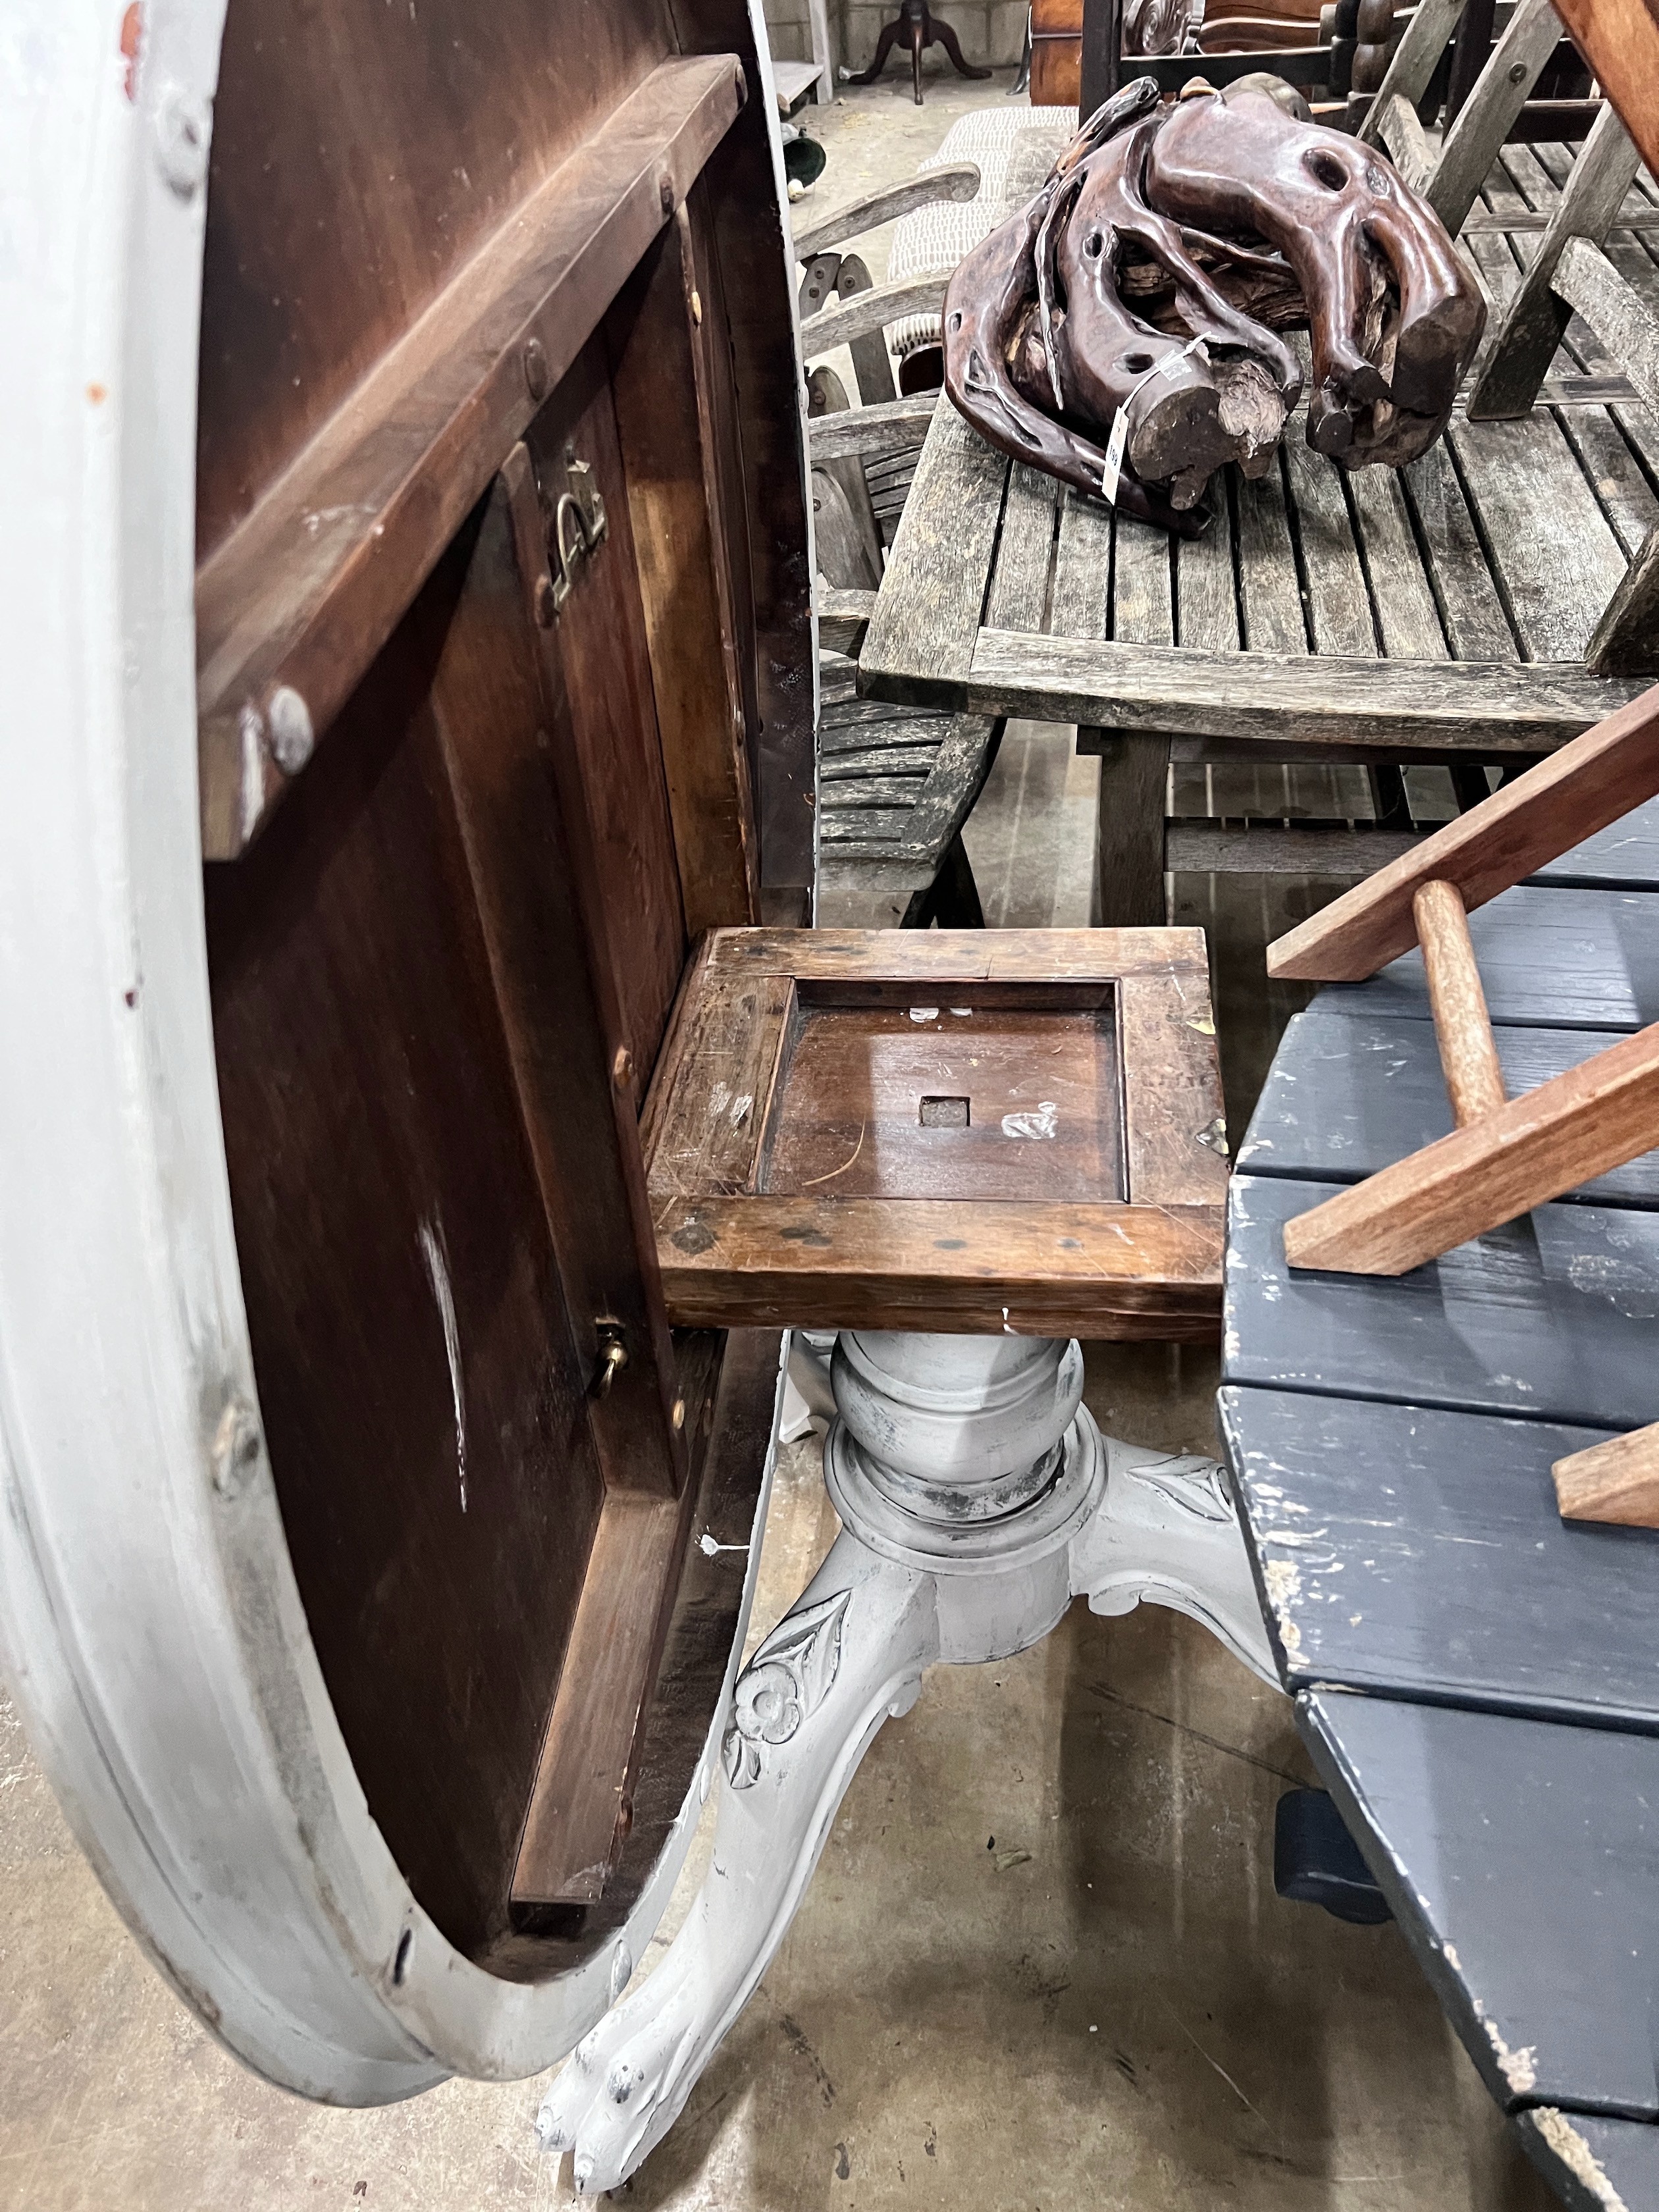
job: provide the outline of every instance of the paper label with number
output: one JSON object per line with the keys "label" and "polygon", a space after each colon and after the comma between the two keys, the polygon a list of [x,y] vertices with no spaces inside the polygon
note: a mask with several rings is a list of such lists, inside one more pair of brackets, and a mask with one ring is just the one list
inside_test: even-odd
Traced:
{"label": "paper label with number", "polygon": [[1102,488],[1103,496],[1109,504],[1115,504],[1127,441],[1127,405],[1121,404],[1115,415],[1105,453]]}

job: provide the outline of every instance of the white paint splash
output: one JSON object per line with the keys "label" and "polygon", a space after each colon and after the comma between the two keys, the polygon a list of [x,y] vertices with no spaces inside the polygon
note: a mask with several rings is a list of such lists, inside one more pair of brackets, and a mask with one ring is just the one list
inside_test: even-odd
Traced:
{"label": "white paint splash", "polygon": [[1056,1133],[1057,1118],[1057,1102],[1041,1102],[1036,1110],[1012,1114],[1002,1117],[1001,1130],[1006,1138],[1053,1139]]}
{"label": "white paint splash", "polygon": [[711,1534],[706,1532],[699,1538],[699,1548],[705,1557],[713,1557],[723,1552],[744,1553],[749,1549],[747,1545],[741,1543],[722,1543],[713,1538]]}
{"label": "white paint splash", "polygon": [[937,1020],[939,1010],[937,1006],[914,1006],[909,1009],[909,1018],[914,1024],[922,1024]]}
{"label": "white paint splash", "polygon": [[440,1226],[434,1222],[422,1221],[419,1229],[419,1241],[430,1287],[441,1316],[450,1377],[454,1415],[460,1506],[463,1514],[467,1510],[466,1441],[464,1387],[457,1317]]}
{"label": "white paint splash", "polygon": [[[1536,2085],[1536,2045],[1514,2050],[1510,2047],[1496,2024],[1488,2018],[1483,2001],[1477,1996],[1473,2001],[1474,2014],[1486,2034],[1498,2067],[1512,2091],[1518,2094],[1528,2094]],[[1428,1911],[1427,1900],[1419,1899]]]}

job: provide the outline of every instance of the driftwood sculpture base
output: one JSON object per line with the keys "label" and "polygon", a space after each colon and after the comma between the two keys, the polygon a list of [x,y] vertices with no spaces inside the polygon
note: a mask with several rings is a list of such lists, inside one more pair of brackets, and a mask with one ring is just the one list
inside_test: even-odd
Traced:
{"label": "driftwood sculpture base", "polygon": [[1150,79],[1136,79],[1095,113],[1058,159],[1038,196],[963,259],[946,293],[944,323],[946,387],[957,407],[994,446],[1139,517],[1189,535],[1201,525],[1193,512],[1212,473],[1230,459],[1254,476],[1265,471],[1304,385],[1303,364],[1280,333],[1305,327],[1312,343],[1308,442],[1346,466],[1405,465],[1440,434],[1485,325],[1483,297],[1438,219],[1376,150],[1315,124],[1291,88],[1247,77],[1219,94],[1200,79],[1164,106]]}

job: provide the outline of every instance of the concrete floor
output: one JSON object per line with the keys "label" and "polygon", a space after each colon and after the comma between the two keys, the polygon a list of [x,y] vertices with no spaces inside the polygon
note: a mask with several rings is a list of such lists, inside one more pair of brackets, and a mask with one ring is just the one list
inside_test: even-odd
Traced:
{"label": "concrete floor", "polygon": [[[871,2212],[940,2205],[956,2212],[1540,2212],[1552,2202],[1505,2133],[1395,1929],[1356,1929],[1274,1898],[1270,1872],[1273,1803],[1285,1787],[1311,1778],[1288,1710],[1189,1622],[1151,1610],[1109,1622],[1076,1607],[1047,1643],[1011,1663],[932,1674],[915,1711],[884,1729],[854,1782],[805,1905],[762,1985],[670,2136],[628,2192],[644,2212]],[[379,2212],[520,2212],[569,2201],[568,2172],[540,2155],[532,2126],[543,2086],[453,2083],[406,2106],[364,2114],[313,2108],[256,2081],[218,2048],[154,1974],[101,1893],[0,1697],[0,2207],[33,2212],[203,2212],[226,2206]],[[991,923],[1086,923],[1092,874],[1095,763],[1073,759],[1069,731],[1013,725],[968,836]],[[830,207],[913,167],[957,113],[1006,89],[933,78],[921,111],[899,77],[808,117],[832,157],[811,207]],[[1214,1357],[1168,1347],[1091,1348],[1087,1401],[1107,1429],[1146,1442],[1213,1449]],[[769,1523],[752,1641],[783,1613],[835,1533],[811,1439],[785,1451]],[[672,1933],[702,1861],[696,1852],[664,1928]]]}

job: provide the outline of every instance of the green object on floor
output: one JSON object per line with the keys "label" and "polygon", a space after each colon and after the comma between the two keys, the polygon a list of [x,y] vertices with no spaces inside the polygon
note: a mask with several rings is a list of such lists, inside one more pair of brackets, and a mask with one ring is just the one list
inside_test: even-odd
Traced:
{"label": "green object on floor", "polygon": [[811,185],[823,172],[827,158],[822,145],[801,134],[786,143],[783,151],[787,177],[792,183],[798,182],[805,188]]}

